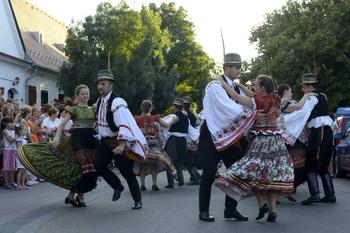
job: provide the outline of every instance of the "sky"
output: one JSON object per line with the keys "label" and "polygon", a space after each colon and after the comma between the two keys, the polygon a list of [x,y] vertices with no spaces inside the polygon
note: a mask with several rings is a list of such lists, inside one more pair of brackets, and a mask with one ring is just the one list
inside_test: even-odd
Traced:
{"label": "sky", "polygon": [[[151,2],[155,2],[158,6],[163,2],[175,2],[177,6],[182,6],[187,10],[189,18],[194,24],[196,33],[197,40],[202,46],[205,52],[218,63],[222,63],[223,59],[223,49],[220,31],[221,28],[223,34],[226,53],[231,52],[235,52],[240,54],[243,60],[247,61],[257,56],[257,52],[255,46],[249,43],[250,32],[253,27],[261,24],[264,20],[265,15],[276,9],[280,9],[288,0],[199,0],[174,0],[170,1],[166,0],[126,0],[130,7],[134,9],[140,9],[142,5],[147,5]],[[94,14],[97,6],[103,0],[29,0],[29,1],[57,19],[69,25],[73,19],[75,21],[83,20],[86,16]],[[108,0],[114,5],[118,4],[120,0]]]}

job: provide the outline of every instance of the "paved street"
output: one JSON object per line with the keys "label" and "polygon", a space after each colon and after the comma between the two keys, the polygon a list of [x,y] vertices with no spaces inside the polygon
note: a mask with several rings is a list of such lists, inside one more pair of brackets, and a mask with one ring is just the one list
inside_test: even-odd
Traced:
{"label": "paved street", "polygon": [[[217,188],[213,188],[211,207],[211,212],[216,218],[216,222],[212,223],[200,222],[197,217],[198,201],[198,186],[186,186],[172,190],[165,190],[165,173],[159,175],[159,186],[162,190],[157,193],[150,191],[143,192],[143,199],[144,207],[140,210],[131,210],[132,199],[128,190],[124,191],[120,200],[112,203],[112,190],[103,182],[98,184],[98,188],[87,195],[86,200],[89,208],[81,209],[73,208],[63,205],[67,191],[45,182],[33,187],[30,191],[16,191],[0,190],[0,233],[28,233],[35,232],[66,233],[81,232],[88,233],[92,232],[105,233],[151,233],[155,232],[160,233],[214,232],[247,233],[253,232],[284,233],[297,233],[301,232],[320,233],[334,232],[339,233],[348,233],[350,226],[350,203],[349,199],[350,191],[350,179],[335,179],[335,185],[338,203],[334,205],[321,204],[313,206],[303,206],[291,202],[281,197],[282,204],[278,206],[278,222],[274,224],[268,223],[264,221],[256,222],[257,206],[255,199],[251,198],[243,201],[239,204],[240,211],[249,217],[250,221],[246,222],[228,221],[223,218],[224,195]],[[296,197],[299,201],[307,196],[306,185],[300,188]],[[146,181],[151,181],[149,176]],[[152,187],[148,182],[148,188]]]}

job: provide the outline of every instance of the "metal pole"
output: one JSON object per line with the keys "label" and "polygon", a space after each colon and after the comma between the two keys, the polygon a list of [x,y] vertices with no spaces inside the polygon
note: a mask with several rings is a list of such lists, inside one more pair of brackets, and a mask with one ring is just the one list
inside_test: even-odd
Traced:
{"label": "metal pole", "polygon": [[220,27],[220,32],[222,41],[223,51],[223,57],[225,57],[225,52],[226,54],[225,50],[225,46],[223,34],[221,29]]}

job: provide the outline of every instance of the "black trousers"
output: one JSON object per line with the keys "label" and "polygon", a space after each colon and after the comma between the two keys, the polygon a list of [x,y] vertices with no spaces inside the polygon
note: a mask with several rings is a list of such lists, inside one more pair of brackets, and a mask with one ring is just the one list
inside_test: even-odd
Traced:
{"label": "black trousers", "polygon": [[190,175],[190,181],[195,182],[199,182],[199,177],[200,177],[199,173],[197,169],[198,166],[197,165],[198,154],[194,152],[187,150],[185,156],[185,166],[188,171]]}
{"label": "black trousers", "polygon": [[175,167],[180,167],[184,166],[186,149],[188,149],[186,147],[187,145],[186,138],[182,137],[170,136],[165,147],[165,150],[170,157]]}
{"label": "black trousers", "polygon": [[[220,152],[217,151],[214,144],[209,130],[205,122],[204,122],[201,128],[199,142],[199,156],[201,165],[203,171],[201,176],[199,192],[199,211],[209,211],[211,191],[211,187],[215,179],[215,175],[217,170],[217,166],[218,162],[222,159],[225,166],[227,168],[240,159],[244,156],[243,150],[242,150],[234,144],[225,150]],[[225,209],[234,209],[237,205],[237,201],[233,199],[226,195],[225,202]],[[242,144],[246,145],[246,142],[242,143]]]}
{"label": "black trousers", "polygon": [[133,170],[134,161],[119,155],[114,155],[112,151],[113,148],[108,144],[103,137],[98,147],[98,151],[96,161],[96,170],[113,189],[123,189],[120,179],[107,167],[114,158],[115,163],[123,177],[125,178],[129,187],[130,192],[134,201],[141,201],[141,193],[139,185]]}
{"label": "black trousers", "polygon": [[[182,137],[170,136],[168,140],[166,145],[165,150],[170,157],[177,171],[178,179],[180,184],[184,182],[182,168],[184,166],[186,149],[187,144],[186,139],[187,138]],[[169,185],[173,185],[174,181],[172,176],[167,170],[168,183]]]}
{"label": "black trousers", "polygon": [[306,152],[306,164],[308,173],[315,173],[324,174],[329,173],[328,169],[331,159],[332,155],[333,141],[333,134],[332,130],[330,126],[324,126],[317,128],[311,128],[309,138],[308,144]]}
{"label": "black trousers", "polygon": [[186,167],[190,167],[198,169],[201,169],[199,162],[199,155],[198,151],[196,152],[192,152],[194,151],[187,150],[186,152],[185,161],[185,165]]}

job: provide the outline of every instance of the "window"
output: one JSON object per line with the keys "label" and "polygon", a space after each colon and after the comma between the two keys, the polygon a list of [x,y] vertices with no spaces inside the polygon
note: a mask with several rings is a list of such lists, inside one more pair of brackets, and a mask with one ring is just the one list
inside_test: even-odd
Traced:
{"label": "window", "polygon": [[41,105],[49,103],[48,102],[48,91],[46,90],[41,90]]}

